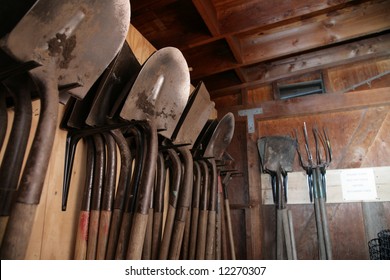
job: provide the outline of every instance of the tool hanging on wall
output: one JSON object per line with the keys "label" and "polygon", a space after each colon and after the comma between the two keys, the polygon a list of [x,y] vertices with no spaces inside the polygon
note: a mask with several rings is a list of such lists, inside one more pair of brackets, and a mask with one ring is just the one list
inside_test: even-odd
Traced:
{"label": "tool hanging on wall", "polygon": [[276,228],[276,259],[283,259],[283,254],[284,250],[283,241],[284,241],[288,259],[295,259],[297,258],[292,222],[292,215],[288,215],[288,211],[286,207],[287,201],[287,194],[288,190],[287,181],[287,173],[292,171],[296,147],[296,141],[288,136],[268,136],[258,139],[257,143],[262,165],[263,172],[270,174],[274,201],[276,208],[277,219]]}
{"label": "tool hanging on wall", "polygon": [[309,139],[307,131],[306,123],[304,123],[303,130],[305,144],[304,145],[308,160],[304,161],[300,148],[298,140],[298,132],[295,128],[295,137],[298,144],[297,147],[297,151],[300,163],[307,175],[307,180],[309,191],[310,201],[314,203],[315,214],[319,251],[319,258],[325,260],[325,259],[332,260],[332,247],[325,203],[326,201],[326,169],[329,165],[332,159],[332,152],[330,142],[326,128],[323,129],[323,133],[321,134],[316,126],[312,128],[315,145],[315,161],[310,149]]}

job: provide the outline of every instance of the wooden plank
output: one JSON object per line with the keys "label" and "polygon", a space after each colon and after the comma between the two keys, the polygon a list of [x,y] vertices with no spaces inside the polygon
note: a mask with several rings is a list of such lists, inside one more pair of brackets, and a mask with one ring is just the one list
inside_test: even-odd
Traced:
{"label": "wooden plank", "polygon": [[254,63],[292,54],[332,44],[386,30],[390,27],[390,22],[388,16],[390,9],[390,2],[386,1],[374,1],[338,10],[335,14],[321,15],[303,21],[299,23],[295,23],[267,30],[261,30],[258,32],[251,32],[247,34],[241,34],[237,36],[241,42],[243,53],[242,57],[245,63]]}
{"label": "wooden plank", "polygon": [[[345,70],[345,65],[365,60],[369,61],[374,58],[387,57],[390,55],[390,33],[376,37],[357,41],[345,44],[294,56],[285,59],[277,60],[273,62],[256,64],[249,66],[238,65],[243,68],[241,68],[247,82],[243,83],[239,85],[225,86],[213,89],[212,94],[219,94],[244,87],[253,88],[281,79],[313,71],[339,66],[341,65]],[[332,92],[329,87],[328,91]]]}
{"label": "wooden plank", "polygon": [[[310,204],[310,201],[308,191],[306,174],[303,170],[302,172],[294,172],[288,173],[288,204]],[[327,203],[341,203],[364,202],[362,201],[355,201],[345,200],[343,196],[341,180],[341,175],[343,171],[349,169],[331,169],[326,172],[327,186]],[[390,201],[390,166],[385,167],[373,167],[375,179],[377,195],[377,199],[369,201],[371,202],[383,202]],[[262,203],[268,205],[273,204],[271,184],[270,183],[270,176],[267,174],[261,174]]]}
{"label": "wooden plank", "polygon": [[219,29],[219,25],[216,11],[212,1],[208,0],[192,0],[193,3],[209,29],[209,30],[213,36],[218,36],[220,32]]}
{"label": "wooden plank", "polygon": [[246,0],[236,1],[217,0],[215,4],[220,24],[220,29],[222,34],[230,34],[252,29],[256,26],[264,26],[280,24],[287,21],[300,20],[300,16],[316,13],[324,13],[339,9],[351,1],[347,0],[337,1],[315,0],[303,1],[298,0],[288,1],[279,1],[276,3],[272,1],[262,0],[263,1],[253,0],[250,1]]}
{"label": "wooden plank", "polygon": [[232,112],[235,116],[236,120],[246,121],[246,117],[240,117],[237,112],[242,110],[260,107],[264,110],[262,114],[255,115],[255,119],[258,120],[274,119],[298,116],[336,112],[379,106],[390,105],[390,88],[380,88],[382,89],[377,89],[344,93],[345,94],[321,94],[303,97],[299,97],[286,100],[276,101],[271,101],[249,105],[243,105],[226,108],[219,108],[219,112],[222,114],[228,111]]}
{"label": "wooden plank", "polygon": [[342,156],[337,166],[339,168],[357,168],[362,166],[362,163],[365,158],[368,151],[373,145],[375,139],[388,113],[385,109],[380,107],[378,108],[372,108],[364,112],[361,117],[356,128],[350,138],[350,142],[345,144],[345,149],[341,152]]}
{"label": "wooden plank", "polygon": [[251,134],[247,133],[247,137],[246,141],[247,147],[246,147],[248,170],[247,168],[248,184],[248,197],[249,203],[251,207],[247,210],[249,216],[247,219],[248,221],[246,225],[247,243],[247,259],[261,259],[262,253],[262,238],[263,230],[262,221],[260,218],[262,214],[261,210],[262,210],[260,203],[261,202],[260,179],[260,175],[258,171],[260,170],[260,164],[257,149],[257,139],[255,134]]}

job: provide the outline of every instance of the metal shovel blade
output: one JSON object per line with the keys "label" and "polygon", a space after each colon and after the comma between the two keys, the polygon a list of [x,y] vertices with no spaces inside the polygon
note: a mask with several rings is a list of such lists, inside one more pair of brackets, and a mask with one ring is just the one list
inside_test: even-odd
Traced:
{"label": "metal shovel blade", "polygon": [[39,0],[35,4],[19,22],[6,38],[4,44],[8,52],[17,59],[23,61],[33,60],[45,65],[50,56],[59,56],[57,68],[58,86],[63,86],[77,82],[82,86],[69,91],[70,94],[82,99],[92,85],[119,51],[126,37],[130,22],[130,4],[128,0],[114,0],[110,1],[90,0]]}
{"label": "metal shovel blade", "polygon": [[187,148],[191,149],[198,136],[202,130],[209,118],[211,113],[215,106],[214,102],[210,100],[210,95],[202,81],[194,90],[182,115],[181,120],[175,130],[174,134],[173,139],[175,143],[184,144],[188,144]]}
{"label": "metal shovel blade", "polygon": [[273,172],[277,172],[280,166],[284,172],[292,172],[293,168],[294,159],[296,151],[296,141],[288,136],[268,136],[264,147],[265,151],[264,157],[263,161],[265,170]]}
{"label": "metal shovel blade", "polygon": [[144,64],[134,84],[131,89],[120,114],[120,117],[127,120],[154,120],[158,129],[163,129],[160,134],[170,139],[174,130],[187,103],[190,91],[190,77],[187,63],[183,55],[178,49],[171,47],[167,47],[159,50],[152,54]]}
{"label": "metal shovel blade", "polygon": [[230,143],[232,139],[234,132],[235,122],[234,115],[229,112],[219,121],[217,126],[214,131],[204,153],[204,157],[213,157],[217,160],[222,159],[223,154]]}

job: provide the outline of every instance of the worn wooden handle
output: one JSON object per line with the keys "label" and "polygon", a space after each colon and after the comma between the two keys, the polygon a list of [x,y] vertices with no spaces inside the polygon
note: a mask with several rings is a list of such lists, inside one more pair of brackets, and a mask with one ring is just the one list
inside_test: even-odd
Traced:
{"label": "worn wooden handle", "polygon": [[106,210],[102,210],[100,213],[99,226],[98,239],[97,244],[96,259],[99,260],[104,260],[106,255],[107,248],[108,242],[109,232],[111,220],[112,212]]}
{"label": "worn wooden handle", "polygon": [[122,221],[119,234],[116,251],[115,255],[115,259],[119,260],[123,260],[126,256],[126,251],[128,246],[129,236],[130,233],[133,216],[133,214],[129,212],[125,212],[123,215]]}
{"label": "worn wooden handle", "polygon": [[107,259],[111,260],[115,258],[115,254],[118,241],[121,222],[123,214],[123,213],[121,209],[114,209],[112,214],[111,221],[110,229],[107,247],[106,255],[106,259]]}
{"label": "worn wooden handle", "polygon": [[226,221],[228,233],[229,243],[230,244],[231,256],[232,260],[236,260],[235,247],[233,233],[232,226],[230,210],[230,206],[229,201],[228,199],[225,199],[225,203]]}
{"label": "worn wooden handle", "polygon": [[198,231],[199,212],[199,208],[192,208],[191,219],[191,224],[190,228],[191,228],[189,244],[189,248],[188,259],[190,260],[194,260],[196,256],[196,250]]}
{"label": "worn wooden handle", "polygon": [[215,246],[216,226],[216,211],[210,211],[209,209],[207,225],[206,242],[206,249],[205,256],[206,260],[209,260],[214,259],[215,253]]}
{"label": "worn wooden handle", "polygon": [[20,260],[24,259],[27,249],[29,241],[29,238],[34,222],[35,213],[38,205],[36,204],[27,204],[16,202],[13,208],[10,216],[8,225],[6,229],[3,241],[1,248],[1,259],[11,259]]}
{"label": "worn wooden handle", "polygon": [[127,251],[126,259],[133,260],[140,260],[142,256],[142,251],[144,243],[145,235],[146,230],[148,221],[148,214],[136,213],[135,212],[133,219],[133,225],[131,229],[128,248]]}
{"label": "worn wooden handle", "polygon": [[163,236],[160,249],[159,258],[161,260],[166,260],[168,257],[170,244],[172,233],[174,222],[176,210],[173,206],[169,204],[168,209],[167,217],[166,218]]}
{"label": "worn wooden handle", "polygon": [[198,260],[203,260],[205,259],[206,239],[207,227],[208,211],[206,210],[200,210],[199,215],[198,235],[197,241],[196,258]]}
{"label": "worn wooden handle", "polygon": [[153,220],[153,224],[152,243],[152,259],[154,260],[158,258],[159,254],[160,245],[161,241],[162,229],[162,225],[163,213],[161,212],[155,212],[154,215]]}
{"label": "worn wooden handle", "polygon": [[150,260],[152,257],[152,250],[153,222],[153,218],[154,218],[153,208],[150,208],[149,210],[148,217],[148,221],[146,230],[145,235],[144,245],[142,255],[142,259],[145,260]]}
{"label": "worn wooden handle", "polygon": [[94,260],[96,257],[97,248],[98,232],[99,225],[100,211],[96,210],[91,210],[90,216],[90,220],[88,236],[87,253],[87,259],[90,260]]}
{"label": "worn wooden handle", "polygon": [[76,237],[75,247],[74,258],[76,260],[84,260],[86,259],[87,247],[88,234],[89,222],[90,212],[88,211],[81,211],[80,214],[79,218],[78,229]]}

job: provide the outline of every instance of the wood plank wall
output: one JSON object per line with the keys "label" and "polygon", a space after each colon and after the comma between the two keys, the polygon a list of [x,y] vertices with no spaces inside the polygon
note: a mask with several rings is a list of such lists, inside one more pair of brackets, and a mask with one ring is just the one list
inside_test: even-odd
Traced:
{"label": "wood plank wall", "polygon": [[[390,74],[390,59],[386,57],[327,69],[322,70],[328,93],[322,96],[314,95],[283,101],[274,100],[272,85],[268,84],[249,91],[238,92],[232,96],[215,98],[216,107],[220,116],[229,111],[235,114],[237,123],[234,144],[229,147],[229,151],[236,160],[238,168],[245,172],[243,177],[233,179],[229,187],[232,198],[232,212],[235,220],[234,233],[237,241],[238,256],[259,259],[275,259],[275,210],[274,206],[260,204],[248,195],[261,186],[252,175],[260,170],[257,151],[244,151],[245,146],[242,142],[246,141],[249,149],[255,139],[263,136],[292,134],[294,128],[301,129],[305,121],[309,129],[314,125],[328,127],[334,156],[329,168],[334,169],[385,166],[390,165]],[[334,259],[369,259],[367,242],[383,229],[390,228],[390,202],[382,203],[350,203],[328,204],[327,209],[333,244]],[[293,213],[295,234],[299,259],[318,259],[318,253],[313,205],[289,205]],[[262,107],[265,114],[255,116],[256,130],[255,134],[246,134],[246,118],[237,116],[237,110]],[[249,219],[246,213],[255,206],[259,206],[259,211]],[[260,232],[251,236],[247,230],[254,227],[260,227]],[[294,164],[294,171],[303,171],[296,157]],[[383,76],[366,83],[359,83],[382,74]],[[247,245],[255,240],[259,240],[256,248]],[[243,226],[247,227],[246,235],[243,235]],[[311,134],[310,142],[314,144]]]}

